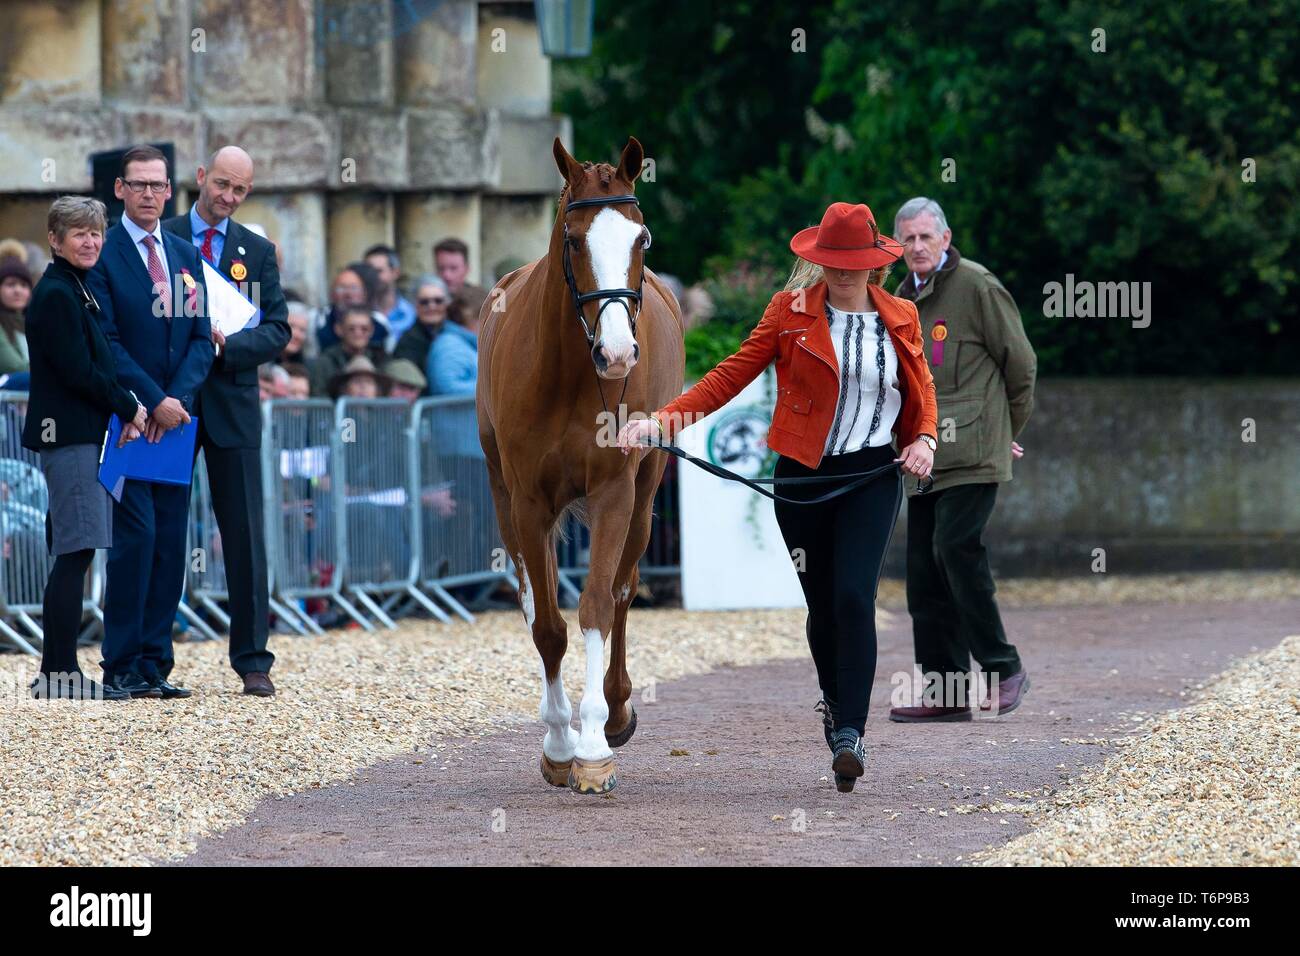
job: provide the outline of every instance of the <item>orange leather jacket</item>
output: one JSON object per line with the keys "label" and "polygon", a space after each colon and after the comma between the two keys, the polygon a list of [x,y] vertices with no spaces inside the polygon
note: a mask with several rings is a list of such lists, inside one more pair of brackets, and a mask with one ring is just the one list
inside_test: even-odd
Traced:
{"label": "orange leather jacket", "polygon": [[[827,288],[824,280],[805,289],[777,292],[758,323],[737,352],[721,362],[693,387],[652,414],[664,430],[665,439],[671,440],[680,430],[726,404],[775,360],[778,396],[767,438],[768,447],[813,469],[820,465],[838,399],[839,369],[824,310]],[[925,355],[916,306],[873,285],[869,287],[870,308],[880,314],[898,356],[898,382],[903,404],[892,431],[899,450],[911,444],[922,434],[937,436],[937,406],[933,380]]]}

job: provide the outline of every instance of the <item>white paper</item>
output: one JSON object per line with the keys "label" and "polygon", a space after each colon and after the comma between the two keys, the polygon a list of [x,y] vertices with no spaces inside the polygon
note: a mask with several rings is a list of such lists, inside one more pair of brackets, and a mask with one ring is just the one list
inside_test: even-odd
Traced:
{"label": "white paper", "polygon": [[249,300],[239,293],[238,289],[205,260],[203,265],[210,319],[212,327],[218,329],[224,336],[229,337],[243,329],[258,310]]}

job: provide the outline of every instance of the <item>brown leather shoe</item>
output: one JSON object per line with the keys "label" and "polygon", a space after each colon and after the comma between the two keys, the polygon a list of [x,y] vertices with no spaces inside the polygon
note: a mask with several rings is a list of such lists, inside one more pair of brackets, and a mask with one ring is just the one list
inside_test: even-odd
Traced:
{"label": "brown leather shoe", "polygon": [[980,704],[981,716],[998,716],[1008,713],[1019,706],[1023,697],[1029,686],[1027,671],[1022,668],[1019,672],[1003,680],[999,680],[998,689],[998,700],[996,709],[992,708],[992,699],[986,700]]}
{"label": "brown leather shoe", "polygon": [[262,697],[270,697],[276,694],[275,688],[268,674],[263,672],[251,672],[243,676],[244,687],[243,694]]}
{"label": "brown leather shoe", "polygon": [[890,708],[889,719],[895,722],[963,722],[972,720],[972,713],[970,707],[955,707],[924,705],[896,707]]}

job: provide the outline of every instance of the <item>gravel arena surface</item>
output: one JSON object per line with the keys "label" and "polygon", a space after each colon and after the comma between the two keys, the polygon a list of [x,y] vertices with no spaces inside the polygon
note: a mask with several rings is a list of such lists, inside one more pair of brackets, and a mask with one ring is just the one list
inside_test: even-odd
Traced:
{"label": "gravel arena surface", "polygon": [[[868,727],[869,773],[852,796],[834,793],[813,704],[817,694],[803,634],[804,610],[708,612],[633,610],[628,662],[642,725],[619,757],[619,787],[607,798],[582,797],[544,785],[537,768],[542,726],[537,722],[538,662],[517,611],[483,613],[476,625],[408,621],[391,633],[332,632],[321,638],[274,638],[276,699],[244,699],[219,642],[180,645],[175,680],[198,691],[190,701],[85,704],[29,701],[24,695],[35,661],[16,654],[1,655],[0,861],[7,864],[615,862],[908,863],[1298,863],[1300,699],[1300,607],[1300,575],[1225,574],[1072,581],[1007,581],[998,586],[1009,630],[1026,659],[1034,685],[1020,710],[999,720],[921,728],[886,721],[890,675],[910,667],[910,630],[899,581],[881,583],[881,666]],[[574,610],[565,612],[572,625],[565,684],[576,708],[583,677]],[[83,653],[82,666],[97,677],[94,648]]]}

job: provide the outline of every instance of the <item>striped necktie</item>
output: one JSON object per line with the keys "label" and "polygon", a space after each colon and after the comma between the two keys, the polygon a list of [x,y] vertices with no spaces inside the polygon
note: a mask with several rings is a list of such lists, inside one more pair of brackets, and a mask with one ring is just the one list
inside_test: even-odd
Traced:
{"label": "striped necktie", "polygon": [[147,247],[147,269],[154,288],[155,294],[162,300],[164,315],[170,320],[172,313],[170,293],[166,275],[156,249],[156,238],[152,235],[147,235],[141,240]]}

